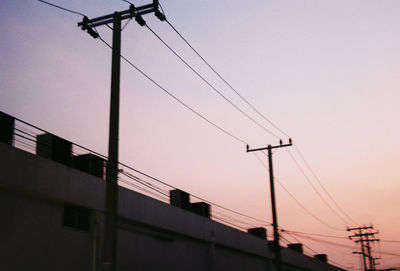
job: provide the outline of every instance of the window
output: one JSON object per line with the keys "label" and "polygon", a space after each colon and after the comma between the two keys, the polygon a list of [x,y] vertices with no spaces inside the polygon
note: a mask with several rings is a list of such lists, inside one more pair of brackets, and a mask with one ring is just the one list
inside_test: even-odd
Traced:
{"label": "window", "polygon": [[63,222],[64,226],[65,226],[85,231],[90,231],[90,209],[78,206],[70,205],[65,203],[64,208],[64,213]]}

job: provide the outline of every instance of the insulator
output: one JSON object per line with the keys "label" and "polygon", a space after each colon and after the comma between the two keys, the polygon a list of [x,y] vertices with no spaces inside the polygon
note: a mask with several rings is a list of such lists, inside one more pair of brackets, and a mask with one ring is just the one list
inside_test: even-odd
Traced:
{"label": "insulator", "polygon": [[87,31],[93,38],[98,38],[99,36],[99,34],[90,27],[89,28],[88,26]]}
{"label": "insulator", "polygon": [[163,14],[157,9],[154,13],[157,18],[161,21],[165,21],[166,19],[165,15]]}
{"label": "insulator", "polygon": [[145,26],[146,24],[145,20],[143,19],[141,15],[137,14],[135,17],[136,22],[141,26]]}

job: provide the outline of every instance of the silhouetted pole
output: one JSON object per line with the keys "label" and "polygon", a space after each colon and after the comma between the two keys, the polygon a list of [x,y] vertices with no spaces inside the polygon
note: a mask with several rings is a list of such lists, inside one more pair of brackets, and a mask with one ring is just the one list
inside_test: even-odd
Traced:
{"label": "silhouetted pole", "polygon": [[[361,254],[363,257],[363,261],[364,269],[365,271],[370,270],[375,270],[375,266],[374,259],[371,254],[371,251],[370,242],[376,242],[380,240],[375,238],[374,239],[374,235],[379,233],[377,232],[363,232],[363,230],[373,229],[373,228],[372,224],[371,226],[366,226],[355,228],[349,228],[346,230],[351,231],[358,231],[358,233],[353,235],[354,236],[349,236],[349,239],[355,238],[359,238],[358,239],[354,241],[357,243],[361,243],[361,252],[352,252],[356,254]],[[367,262],[366,258],[368,258],[369,268],[367,266]],[[370,239],[369,236],[373,236],[373,239]],[[364,245],[364,242],[366,242],[366,245]]]}
{"label": "silhouetted pole", "polygon": [[106,205],[104,234],[103,263],[103,270],[115,270],[116,256],[117,220],[118,222],[118,146],[119,140],[118,136],[119,132],[119,112],[120,90],[120,65],[121,43],[121,20],[120,15],[116,12],[113,19],[113,32],[112,55],[111,97],[110,104],[109,137],[108,161],[106,169]]}
{"label": "silhouetted pole", "polygon": [[[281,259],[280,251],[279,238],[278,224],[277,220],[276,205],[275,197],[274,180],[273,170],[272,155],[272,148],[270,144],[268,147],[269,173],[270,181],[270,187],[271,201],[273,220],[274,240],[274,245],[276,256],[278,263],[280,263]],[[278,268],[279,271],[282,268]]]}
{"label": "silhouetted pole", "polygon": [[367,271],[368,269],[367,270],[366,256],[365,252],[364,241],[361,229],[359,229],[359,239],[360,237],[359,241],[361,244],[361,252],[363,259],[364,270]]}
{"label": "silhouetted pole", "polygon": [[370,270],[375,270],[374,260],[371,254],[371,250],[369,237],[370,236],[366,235],[366,245],[369,261]]}
{"label": "silhouetted pole", "polygon": [[275,193],[274,184],[273,163],[272,160],[272,149],[285,147],[292,146],[292,141],[293,140],[289,139],[289,144],[288,144],[283,145],[281,140],[280,145],[274,146],[268,145],[267,147],[255,149],[249,149],[249,147],[247,144],[247,152],[259,151],[268,150],[269,170],[270,185],[271,201],[273,221],[274,241],[274,249],[276,265],[276,269],[280,271],[282,270],[281,257],[279,241],[279,236],[277,216],[276,207]]}
{"label": "silhouetted pole", "polygon": [[158,10],[158,0],[154,0],[152,4],[144,5],[137,8],[133,5],[127,10],[95,18],[90,20],[85,16],[82,22],[78,23],[82,30],[86,30],[92,37],[96,38],[100,35],[93,29],[97,26],[113,23],[112,63],[111,86],[110,115],[108,159],[106,170],[106,183],[105,216],[103,242],[102,267],[104,271],[116,271],[117,243],[118,209],[118,156],[119,112],[120,90],[120,70],[121,48],[121,20],[134,18],[142,27],[146,24],[141,15],[153,12],[161,21],[165,20],[165,16]]}

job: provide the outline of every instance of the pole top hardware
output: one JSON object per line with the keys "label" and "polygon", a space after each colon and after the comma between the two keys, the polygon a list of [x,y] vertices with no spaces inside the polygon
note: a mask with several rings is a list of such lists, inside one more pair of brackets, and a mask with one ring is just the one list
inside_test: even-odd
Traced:
{"label": "pole top hardware", "polygon": [[288,144],[283,144],[283,141],[281,140],[279,141],[279,145],[273,146],[269,145],[266,147],[259,148],[255,149],[250,149],[249,145],[246,145],[246,152],[260,151],[270,149],[280,148],[285,147],[291,146],[293,145],[291,137]]}

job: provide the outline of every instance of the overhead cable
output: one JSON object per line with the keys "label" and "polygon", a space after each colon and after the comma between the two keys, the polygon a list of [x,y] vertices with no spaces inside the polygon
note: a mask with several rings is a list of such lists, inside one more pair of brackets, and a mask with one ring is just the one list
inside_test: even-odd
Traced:
{"label": "overhead cable", "polygon": [[204,82],[212,89],[217,93],[226,101],[242,114],[246,117],[251,121],[268,133],[278,139],[280,139],[280,137],[275,134],[257,121],[245,112],[234,103],[230,100],[228,98],[206,79],[195,69],[185,60],[173,49],[151,28],[147,25],[146,26],[163,44],[177,57],[191,70]]}
{"label": "overhead cable", "polygon": [[254,106],[241,94],[214,68],[189,42],[172,24],[167,18],[166,21],[167,23],[178,35],[193,51],[217,76],[233,91],[249,106],[259,115],[271,125],[284,135],[290,138],[290,136],[281,129],[270,120],[263,114]]}
{"label": "overhead cable", "polygon": [[45,1],[41,0],[36,0],[43,3],[54,7],[68,12],[71,13],[85,17],[85,16],[87,16],[82,13],[69,9],[65,8],[55,4]]}
{"label": "overhead cable", "polygon": [[305,158],[304,156],[298,147],[297,144],[294,144],[294,146],[300,157],[302,159],[306,166],[317,181],[320,186],[328,196],[331,200],[342,213],[345,216],[351,221],[357,225],[361,225],[360,224],[347,214],[339,205],[333,197],[327,190],[324,186],[319,178]]}
{"label": "overhead cable", "polygon": [[320,198],[329,209],[341,220],[346,224],[348,225],[350,224],[349,221],[346,220],[334,209],[332,207],[329,203],[322,195],[317,189],[306,174],[300,165],[290,151],[291,150],[287,150],[288,153],[291,158],[294,162],[297,167],[304,177],[306,181],[310,184],[314,191]]}
{"label": "overhead cable", "polygon": [[[318,254],[318,252],[317,252],[308,245],[304,243],[304,241],[299,240],[296,236],[292,235],[289,234],[292,238],[296,240],[296,242],[301,243],[302,243],[304,247],[309,249],[310,250],[315,254]],[[336,265],[344,268],[349,269],[349,267],[347,266],[345,266],[341,264],[334,261],[330,260],[330,262]],[[340,253],[344,254],[348,254],[346,252],[340,251]],[[285,232],[287,234],[289,233]]]}
{"label": "overhead cable", "polygon": [[328,244],[335,246],[337,246],[345,248],[354,249],[354,246],[338,243],[317,238],[303,235],[295,234],[296,233],[292,233],[290,234],[295,235],[300,238],[303,238],[311,240],[317,242]]}
{"label": "overhead cable", "polygon": [[[315,215],[310,211],[291,193],[289,191],[276,177],[275,180],[298,205],[307,213],[322,224],[332,229],[339,231],[343,231],[344,230],[334,226],[333,226],[325,222],[317,216]],[[255,152],[254,154],[259,162],[260,162],[262,166],[268,170],[269,170],[268,168],[257,155]]]}
{"label": "overhead cable", "polygon": [[[167,18],[166,20],[167,23],[178,35],[193,51],[221,80],[232,90],[248,105],[258,114],[279,131],[288,137],[291,137],[283,131],[258,110],[246,99],[211,65],[190,43],[172,24]],[[297,150],[309,169],[317,180],[320,185],[325,192],[338,208],[349,220],[358,225],[358,223],[345,213],[341,207],[337,203],[325,188],[320,181],[300,152],[298,148],[296,147]],[[349,221],[344,220],[326,201],[322,196],[315,188],[311,183],[313,188],[317,193],[323,200],[332,211],[343,221],[344,221],[347,225]],[[173,51],[154,31],[150,29],[168,48],[172,51],[183,61],[185,61]]]}
{"label": "overhead cable", "polygon": [[[129,60],[122,55],[121,54],[121,58],[125,60],[128,64],[134,68],[145,77],[149,80],[155,85],[179,103],[185,107],[193,113],[199,117],[227,135],[240,142],[247,145],[247,142],[229,132],[213,122],[209,120],[205,117],[186,104],[157,82],[144,72],[135,65]],[[110,45],[103,39],[99,36],[99,39],[104,43],[110,48],[112,49],[112,46]]]}
{"label": "overhead cable", "polygon": [[343,237],[331,235],[317,234],[313,233],[309,233],[297,231],[294,231],[285,229],[281,229],[282,232],[287,232],[295,234],[307,235],[311,235],[315,236],[331,238],[342,239],[346,239],[347,241],[348,237]]}
{"label": "overhead cable", "polygon": [[[214,123],[210,121],[199,113],[184,103],[164,88],[149,76],[138,68],[133,63],[123,56],[121,54],[121,58],[125,60],[127,63],[133,67],[140,73],[148,79],[154,84],[165,92],[181,104],[198,116],[216,128],[240,142],[247,145],[247,142],[235,136],[219,126]],[[271,225],[271,222],[259,219],[236,211],[200,197],[194,195],[190,195],[193,197],[220,208],[238,215],[249,218],[256,221]],[[161,180],[125,164],[120,162],[117,163],[124,166],[136,172],[153,180],[163,184],[171,188],[179,189]],[[47,4],[60,9],[64,11],[68,12],[82,16],[86,16],[83,13],[77,12],[51,3],[46,1],[38,0],[43,3]],[[107,159],[107,157],[101,153],[97,152],[78,144],[74,143],[74,145],[85,150],[104,158]],[[38,127],[24,121],[16,118],[20,122],[30,126],[41,131],[48,133],[48,132]],[[110,45],[99,36],[102,42],[106,44],[109,48],[113,47]],[[108,24],[107,26],[112,29]],[[131,2],[125,1],[129,3]]]}

